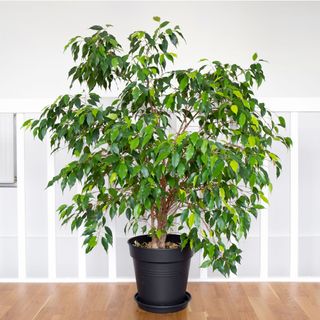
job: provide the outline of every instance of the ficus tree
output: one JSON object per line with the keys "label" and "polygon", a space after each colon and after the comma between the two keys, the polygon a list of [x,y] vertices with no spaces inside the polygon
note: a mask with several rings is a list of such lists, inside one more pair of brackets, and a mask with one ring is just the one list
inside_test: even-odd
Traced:
{"label": "ficus tree", "polygon": [[[49,136],[53,152],[66,145],[75,160],[68,164],[49,182],[48,187],[59,181],[62,189],[80,183],[82,191],[74,196],[72,203],[61,205],[57,211],[63,224],[71,222],[72,231],[83,225],[86,251],[91,251],[100,240],[106,251],[112,243],[112,233],[108,225],[110,220],[125,214],[128,221],[126,229],[151,235],[151,248],[165,248],[166,235],[171,229],[181,233],[181,247],[189,244],[194,251],[203,250],[204,261],[202,267],[211,267],[225,275],[236,271],[242,255],[237,242],[247,235],[252,220],[268,201],[264,194],[264,189],[272,186],[265,165],[268,160],[276,167],[276,173],[280,175],[281,165],[278,156],[270,150],[274,141],[279,141],[288,148],[292,143],[290,138],[279,135],[279,127],[285,127],[285,119],[271,114],[255,96],[254,91],[265,79],[260,60],[254,53],[252,63],[247,69],[235,64],[227,64],[207,59],[200,60],[199,67],[180,70],[171,70],[177,56],[173,51],[184,37],[178,26],[172,27],[168,21],[161,21],[159,17],[154,17],[156,27],[154,32],[136,31],[129,35],[129,50],[125,52],[115,36],[110,33],[110,26],[91,26],[92,34],[86,37],[77,36],[71,39],[65,48],[70,49],[75,65],[69,72],[71,83],[78,82],[84,89],[83,93],[59,96],[53,103],[44,109],[39,119],[30,119],[23,124],[39,139]],[[105,97],[114,85],[123,89],[111,104],[105,104],[96,91],[105,91]],[[189,125],[197,125],[199,130],[193,133]]]}

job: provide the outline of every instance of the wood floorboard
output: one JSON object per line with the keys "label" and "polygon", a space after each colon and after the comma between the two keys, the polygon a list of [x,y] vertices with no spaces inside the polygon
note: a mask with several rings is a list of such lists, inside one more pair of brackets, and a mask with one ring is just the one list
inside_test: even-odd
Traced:
{"label": "wood floorboard", "polygon": [[307,319],[320,320],[320,283],[231,283],[190,283],[188,289],[193,297],[187,309],[177,313],[162,315],[145,312],[138,308],[133,298],[136,288],[134,283],[102,284],[93,283],[63,284],[0,284],[0,320],[7,320],[123,320],[274,320],[302,320]]}

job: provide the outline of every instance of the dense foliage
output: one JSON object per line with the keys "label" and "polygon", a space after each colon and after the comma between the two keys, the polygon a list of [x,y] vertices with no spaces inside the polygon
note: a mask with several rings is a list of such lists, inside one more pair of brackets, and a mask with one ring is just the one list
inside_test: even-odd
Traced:
{"label": "dense foliage", "polygon": [[[273,141],[279,141],[289,148],[292,140],[279,134],[279,126],[286,127],[283,117],[277,117],[277,124],[270,112],[254,97],[253,86],[260,86],[264,79],[261,62],[255,53],[252,64],[246,69],[237,65],[202,59],[197,69],[167,71],[167,65],[174,63],[177,56],[172,51],[183,37],[178,25],[172,28],[168,22],[154,16],[157,26],[152,34],[142,31],[133,32],[129,37],[129,51],[125,53],[115,37],[110,32],[110,27],[92,26],[93,34],[88,37],[74,37],[65,47],[70,48],[75,65],[70,71],[71,83],[78,82],[88,91],[80,94],[59,96],[55,102],[45,108],[39,119],[28,121],[23,125],[41,140],[48,134],[54,152],[65,144],[76,159],[64,167],[59,174],[49,182],[49,186],[59,181],[63,190],[66,186],[72,188],[78,181],[82,187],[81,193],[75,195],[72,203],[59,206],[58,213],[63,224],[70,222],[73,230],[83,225],[87,253],[101,240],[106,251],[112,243],[112,232],[108,226],[109,220],[124,214],[128,220],[127,229],[132,228],[133,232],[149,233],[152,237],[152,247],[163,248],[166,234],[171,230],[179,230],[183,247],[189,242],[195,252],[203,248],[204,259],[203,267],[211,266],[226,275],[237,270],[236,265],[241,259],[237,241],[247,234],[252,220],[267,201],[263,191],[271,185],[265,166],[266,161],[271,161],[279,176],[281,168],[278,156],[270,151]],[[123,89],[118,97],[109,105],[105,105],[95,89],[107,91],[116,84]],[[199,125],[198,132],[191,132],[190,125]]]}

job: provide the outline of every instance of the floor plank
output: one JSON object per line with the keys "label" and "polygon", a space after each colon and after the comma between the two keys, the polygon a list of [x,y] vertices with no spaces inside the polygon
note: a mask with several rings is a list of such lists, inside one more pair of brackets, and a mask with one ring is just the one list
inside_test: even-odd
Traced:
{"label": "floor plank", "polygon": [[192,299],[187,309],[177,313],[163,315],[147,313],[138,308],[133,298],[136,288],[134,283],[104,284],[100,283],[54,284],[0,284],[0,320],[90,320],[110,319],[125,320],[239,320],[300,320],[307,319],[316,320],[320,319],[320,284],[316,283],[226,283],[189,283],[188,290],[192,295]]}

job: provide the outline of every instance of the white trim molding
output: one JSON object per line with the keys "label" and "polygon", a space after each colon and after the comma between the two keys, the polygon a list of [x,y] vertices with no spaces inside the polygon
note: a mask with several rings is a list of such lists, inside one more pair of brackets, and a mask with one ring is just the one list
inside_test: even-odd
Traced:
{"label": "white trim molding", "polygon": [[[258,100],[265,103],[267,109],[271,111],[280,112],[320,112],[320,97],[258,97]],[[56,98],[49,98],[45,99],[41,99],[0,99],[0,113],[30,113],[41,112],[43,108],[52,103]],[[116,96],[111,96],[110,97],[106,97],[103,99],[114,99]]]}

